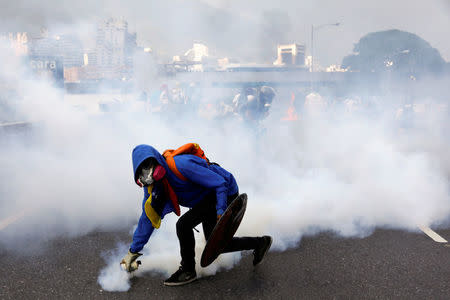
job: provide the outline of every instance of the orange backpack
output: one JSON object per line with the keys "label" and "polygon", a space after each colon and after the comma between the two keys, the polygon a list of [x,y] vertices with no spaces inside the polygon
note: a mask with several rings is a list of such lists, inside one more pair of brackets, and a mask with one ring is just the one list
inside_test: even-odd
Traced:
{"label": "orange backpack", "polygon": [[165,150],[163,153],[163,157],[165,158],[168,165],[171,171],[175,173],[178,178],[184,181],[188,180],[181,174],[177,168],[173,157],[177,155],[186,154],[191,154],[199,157],[203,159],[209,164],[210,164],[209,159],[205,156],[204,152],[197,143],[188,143],[184,145],[175,150],[171,149]]}

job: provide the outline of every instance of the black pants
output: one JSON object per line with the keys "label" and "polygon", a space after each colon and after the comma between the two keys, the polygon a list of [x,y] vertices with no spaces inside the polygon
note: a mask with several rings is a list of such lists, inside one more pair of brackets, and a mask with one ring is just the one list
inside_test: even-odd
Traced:
{"label": "black pants", "polygon": [[[195,270],[195,242],[193,228],[199,224],[202,223],[205,238],[207,241],[213,230],[217,220],[216,203],[216,196],[214,192],[208,195],[191,209],[180,217],[176,224],[177,235],[180,243],[181,264],[185,270]],[[222,253],[256,249],[259,244],[260,238],[256,237],[233,237],[232,239],[223,252]],[[227,198],[227,204],[229,205],[237,196],[237,194]]]}

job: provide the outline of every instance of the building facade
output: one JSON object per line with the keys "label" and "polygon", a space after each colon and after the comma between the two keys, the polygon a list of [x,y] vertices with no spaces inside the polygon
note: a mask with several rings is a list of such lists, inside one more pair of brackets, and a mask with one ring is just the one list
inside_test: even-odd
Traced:
{"label": "building facade", "polygon": [[296,66],[304,66],[305,60],[305,46],[295,43],[294,44],[290,44],[278,45],[277,50],[277,59],[273,65]]}
{"label": "building facade", "polygon": [[24,32],[14,32],[16,33],[11,33],[3,34],[0,36],[0,40],[4,42],[6,47],[9,47],[13,49],[15,55],[20,56],[27,55],[29,51],[29,37],[28,33]]}
{"label": "building facade", "polygon": [[41,36],[34,38],[30,39],[29,51],[29,55],[33,56],[50,57],[61,57],[64,67],[78,67],[83,65],[83,46],[81,42],[77,37],[69,35],[63,35],[59,36]]}
{"label": "building facade", "polygon": [[89,64],[95,63],[103,77],[107,79],[113,79],[118,76],[122,78],[128,78],[132,76],[133,64],[133,56],[137,47],[136,40],[136,33],[128,33],[128,24],[125,20],[111,18],[99,24],[97,32],[95,58],[91,60],[89,56]]}

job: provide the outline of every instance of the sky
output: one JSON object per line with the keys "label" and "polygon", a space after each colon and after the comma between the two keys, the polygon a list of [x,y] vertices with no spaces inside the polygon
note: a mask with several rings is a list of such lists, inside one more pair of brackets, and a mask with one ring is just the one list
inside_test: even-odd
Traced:
{"label": "sky", "polygon": [[415,33],[430,43],[432,47],[437,48],[446,61],[450,61],[450,0],[403,0],[391,1],[387,0],[369,1],[345,0],[336,1],[332,0],[303,1],[285,0],[278,1],[258,0],[178,0],[156,1],[132,0],[126,1],[108,0],[86,1],[51,0],[33,1],[19,0],[13,1],[1,0],[0,23],[1,31],[22,31],[37,30],[45,25],[54,32],[63,31],[71,32],[76,31],[86,39],[95,35],[95,28],[92,24],[108,17],[122,17],[127,20],[131,31],[136,31],[138,35],[138,42],[141,46],[152,47],[155,51],[168,57],[181,54],[191,47],[193,40],[204,41],[210,48],[210,52],[220,57],[227,56],[239,58],[244,62],[271,62],[276,59],[276,43],[289,43],[294,42],[305,44],[308,54],[311,42],[311,26],[340,22],[340,26],[327,26],[315,31],[314,44],[316,58],[323,66],[341,62],[344,56],[351,54],[354,45],[361,37],[370,32],[392,29],[398,29]]}

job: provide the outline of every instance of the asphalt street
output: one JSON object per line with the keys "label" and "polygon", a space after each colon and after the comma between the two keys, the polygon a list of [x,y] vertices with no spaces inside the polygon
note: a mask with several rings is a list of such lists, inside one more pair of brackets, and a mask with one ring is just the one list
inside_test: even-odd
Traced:
{"label": "asphalt street", "polygon": [[[379,229],[368,237],[362,238],[343,238],[330,233],[325,233],[303,238],[298,246],[283,252],[271,251],[261,265],[255,268],[251,265],[252,256],[250,252],[231,270],[218,272],[215,276],[204,277],[189,285],[178,287],[164,287],[162,281],[166,278],[156,273],[150,273],[132,279],[129,292],[109,292],[103,291],[97,280],[100,271],[106,264],[99,254],[115,247],[119,241],[127,243],[131,240],[128,232],[97,232],[75,238],[59,238],[48,242],[46,247],[28,251],[24,255],[0,245],[0,299],[141,299],[155,297],[162,299],[234,299],[239,297],[243,299],[353,299],[388,298],[419,299],[450,299],[450,245],[446,243],[437,243],[422,232],[413,232]],[[450,241],[450,229],[435,230],[443,238]]]}

